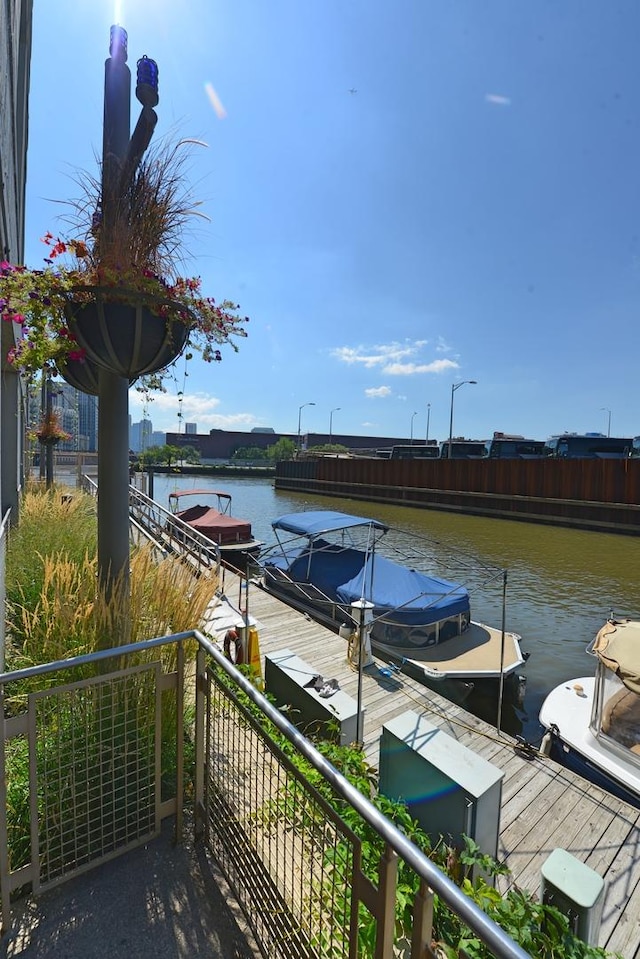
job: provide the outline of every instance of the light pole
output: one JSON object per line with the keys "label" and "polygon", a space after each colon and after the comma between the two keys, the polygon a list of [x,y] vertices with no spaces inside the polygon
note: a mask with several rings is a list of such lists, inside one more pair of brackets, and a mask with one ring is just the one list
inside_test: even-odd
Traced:
{"label": "light pole", "polygon": [[426,443],[428,446],[429,438],[430,413],[431,405],[429,402],[427,405],[427,409],[426,432]]}
{"label": "light pole", "polygon": [[333,413],[338,411],[342,408],[335,408],[330,411],[329,437],[329,443],[331,446],[332,440],[332,423]]}
{"label": "light pole", "polygon": [[608,421],[607,436],[610,437],[611,423],[611,410],[607,408],[601,408],[601,411],[604,411],[608,413]]}
{"label": "light pole", "polygon": [[417,410],[412,413],[411,420],[410,441],[411,445],[413,445],[413,429],[414,419],[417,414]]}
{"label": "light pole", "polygon": [[452,455],[453,420],[454,408],[454,397],[455,393],[462,385],[469,384],[475,385],[478,382],[474,380],[467,380],[452,384],[451,393],[450,419],[449,438],[447,458],[451,459]]}
{"label": "light pole", "polygon": [[297,437],[297,452],[301,451],[300,450],[301,434],[301,415],[302,409],[308,406],[316,406],[315,402],[311,401],[301,405],[299,408],[298,422]]}

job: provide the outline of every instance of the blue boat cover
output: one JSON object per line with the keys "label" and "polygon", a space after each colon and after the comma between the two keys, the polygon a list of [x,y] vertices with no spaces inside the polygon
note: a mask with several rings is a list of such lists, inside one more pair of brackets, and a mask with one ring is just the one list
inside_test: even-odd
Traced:
{"label": "blue boat cover", "polygon": [[469,613],[470,604],[468,591],[462,586],[403,566],[381,555],[353,548],[341,548],[318,538],[310,547],[295,548],[269,558],[265,563],[284,571],[294,582],[311,584],[332,600],[347,606],[362,598],[374,604],[374,616],[378,617],[388,613],[388,619],[405,626],[418,626],[431,624],[455,615]]}
{"label": "blue boat cover", "polygon": [[377,520],[352,515],[336,511],[324,510],[309,510],[284,515],[272,522],[272,527],[275,531],[282,530],[294,534],[313,538],[328,532],[363,526],[370,526],[376,530],[386,532],[389,527]]}

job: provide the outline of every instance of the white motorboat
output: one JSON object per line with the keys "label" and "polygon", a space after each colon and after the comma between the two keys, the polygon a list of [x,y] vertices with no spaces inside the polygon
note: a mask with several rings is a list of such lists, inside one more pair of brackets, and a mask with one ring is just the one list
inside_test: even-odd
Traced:
{"label": "white motorboat", "polygon": [[573,679],[559,685],[546,698],[540,712],[540,722],[545,729],[544,750],[553,758],[633,805],[640,808],[640,620],[610,618],[587,649],[596,659],[595,675]]}

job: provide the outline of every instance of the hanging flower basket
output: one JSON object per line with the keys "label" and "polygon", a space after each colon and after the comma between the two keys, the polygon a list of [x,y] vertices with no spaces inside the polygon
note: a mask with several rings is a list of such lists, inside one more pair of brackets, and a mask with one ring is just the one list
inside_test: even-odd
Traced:
{"label": "hanging flower basket", "polygon": [[206,363],[221,360],[220,345],[227,344],[237,351],[234,336],[246,336],[245,319],[237,315],[238,304],[227,300],[219,302],[202,294],[200,276],[179,276],[175,259],[182,259],[181,233],[196,211],[198,203],[184,185],[185,140],[148,155],[136,169],[125,192],[113,197],[102,181],[102,176],[80,175],[83,195],[71,204],[77,216],[78,237],[64,239],[47,232],[43,238],[48,251],[43,269],[32,269],[0,260],[0,318],[21,329],[22,334],[7,354],[7,361],[26,374],[39,374],[43,369],[61,372],[69,360],[68,374],[73,376],[72,364],[82,360],[130,380],[148,374],[160,384],[174,361],[188,348],[188,357],[197,351]]}
{"label": "hanging flower basket", "polygon": [[58,361],[57,365],[59,373],[68,384],[83,393],[96,396],[99,394],[99,368],[93,363],[86,359],[81,360],[68,358],[63,361]]}
{"label": "hanging flower basket", "polygon": [[180,355],[187,342],[189,327],[185,321],[164,315],[174,304],[161,298],[142,294],[136,290],[117,289],[117,298],[112,288],[86,287],[79,291],[82,296],[91,295],[87,303],[71,301],[65,311],[69,329],[86,358],[98,367],[125,378],[132,379],[164,369]]}
{"label": "hanging flower basket", "polygon": [[44,415],[35,431],[31,434],[31,438],[36,440],[43,445],[56,445],[61,441],[70,439],[71,435],[62,428],[57,413],[53,411]]}
{"label": "hanging flower basket", "polygon": [[[64,360],[57,360],[57,366],[58,372],[69,385],[83,393],[95,396],[99,396],[99,376],[100,368],[94,363],[86,358],[80,359],[73,359],[68,357]],[[136,381],[132,377],[129,385],[132,386]]]}

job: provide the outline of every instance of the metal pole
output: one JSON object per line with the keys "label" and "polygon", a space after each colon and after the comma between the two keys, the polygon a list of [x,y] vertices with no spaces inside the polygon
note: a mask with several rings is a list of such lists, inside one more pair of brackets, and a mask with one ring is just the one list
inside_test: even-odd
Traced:
{"label": "metal pole", "polygon": [[454,395],[456,389],[456,385],[452,383],[451,393],[450,416],[449,432],[449,436],[447,457],[449,460],[452,456],[452,446],[453,424]]}
{"label": "metal pole", "polygon": [[299,408],[298,422],[297,439],[297,446],[296,451],[299,452],[301,447],[301,415],[302,409],[307,406],[316,405],[315,402],[308,402],[303,404]]}
{"label": "metal pole", "polygon": [[429,402],[427,405],[427,409],[426,432],[426,445],[429,441],[429,435],[430,415],[430,411],[431,405]]}
{"label": "metal pole", "polygon": [[498,702],[497,715],[497,731],[499,735],[501,731],[502,709],[504,686],[504,666],[505,652],[506,630],[506,599],[507,577],[507,570],[503,570],[502,610],[502,624],[501,647],[500,673]]}
{"label": "metal pole", "polygon": [[412,446],[413,444],[413,431],[414,419],[417,414],[417,410],[412,413],[411,421],[410,438],[410,442]]}
{"label": "metal pole", "polygon": [[356,739],[358,745],[362,746],[364,741],[363,732],[363,712],[362,707],[364,656],[365,618],[365,605],[363,601],[360,611],[359,636],[358,675],[357,708],[357,732]]}
{"label": "metal pole", "polygon": [[[128,379],[100,369],[98,388],[99,403],[98,426],[98,563],[100,580],[107,597],[111,597],[116,581],[122,585],[120,599],[126,608],[129,592],[129,494],[128,443]],[[102,175],[102,194],[103,200],[101,232],[107,242],[117,213],[116,187],[129,146],[131,74],[127,65],[127,33],[115,25],[111,30],[110,55],[105,64]],[[126,634],[128,619],[128,610],[123,625]]]}
{"label": "metal pole", "polygon": [[330,445],[332,442],[332,421],[333,413],[338,411],[342,408],[334,408],[330,413],[330,419],[329,440]]}
{"label": "metal pole", "polygon": [[454,395],[456,390],[460,388],[463,385],[467,384],[476,385],[478,381],[472,380],[467,380],[457,383],[452,383],[451,396],[450,419],[449,431],[448,458],[452,458],[452,447],[453,425]]}
{"label": "metal pole", "polygon": [[[45,464],[46,488],[47,490],[51,488],[53,484],[53,479],[54,447],[52,443],[46,443],[41,453],[44,453]],[[51,418],[53,410],[52,397],[52,391],[50,375],[47,373],[46,386],[45,416],[48,421]]]}

